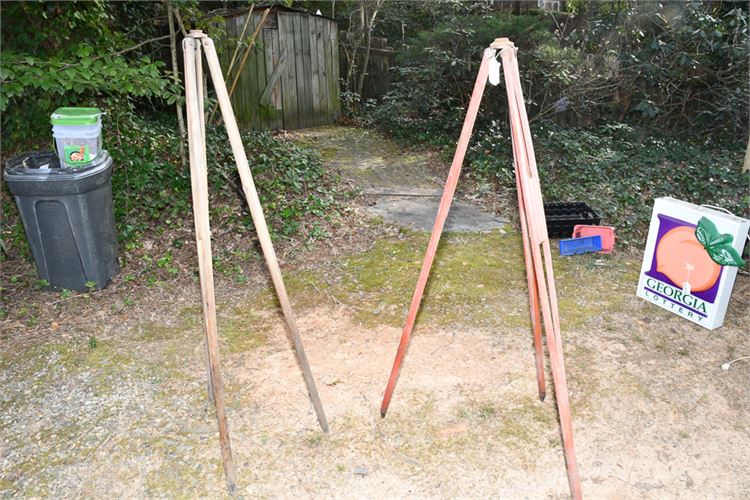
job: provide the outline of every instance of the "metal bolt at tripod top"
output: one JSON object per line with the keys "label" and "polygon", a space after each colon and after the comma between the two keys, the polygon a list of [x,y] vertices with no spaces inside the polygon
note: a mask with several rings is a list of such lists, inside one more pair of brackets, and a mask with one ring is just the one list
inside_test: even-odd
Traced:
{"label": "metal bolt at tripod top", "polygon": [[207,36],[202,30],[198,29],[191,29],[188,34],[190,38],[206,38]]}

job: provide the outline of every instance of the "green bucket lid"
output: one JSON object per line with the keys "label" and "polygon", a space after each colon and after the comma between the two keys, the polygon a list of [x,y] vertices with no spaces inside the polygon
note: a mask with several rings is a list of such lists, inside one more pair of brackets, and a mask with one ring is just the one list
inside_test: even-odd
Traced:
{"label": "green bucket lid", "polygon": [[54,125],[92,125],[97,124],[102,113],[99,108],[91,107],[59,107],[51,116],[51,123]]}

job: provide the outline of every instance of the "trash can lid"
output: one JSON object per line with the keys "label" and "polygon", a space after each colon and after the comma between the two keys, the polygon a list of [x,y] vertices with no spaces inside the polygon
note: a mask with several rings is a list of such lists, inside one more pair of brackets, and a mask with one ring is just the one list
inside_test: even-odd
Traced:
{"label": "trash can lid", "polygon": [[102,114],[103,114],[99,108],[93,107],[59,107],[51,116],[51,123],[54,125],[71,125],[75,126],[88,125],[96,125]]}
{"label": "trash can lid", "polygon": [[75,168],[67,168],[61,165],[57,154],[53,151],[33,151],[21,154],[7,161],[4,176],[7,181],[43,181],[76,180],[93,175],[110,166],[112,161],[107,151],[103,150],[88,164]]}

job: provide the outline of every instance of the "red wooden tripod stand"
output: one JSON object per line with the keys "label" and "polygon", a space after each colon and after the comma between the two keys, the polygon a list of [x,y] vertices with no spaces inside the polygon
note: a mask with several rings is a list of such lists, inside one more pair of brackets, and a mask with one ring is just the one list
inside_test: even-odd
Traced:
{"label": "red wooden tripod stand", "polygon": [[543,401],[546,394],[544,375],[542,336],[542,318],[546,334],[552,374],[560,421],[569,484],[572,497],[577,500],[583,498],[577,465],[564,364],[556,290],[540,185],[531,136],[520,83],[515,47],[507,38],[495,40],[484,52],[464,123],[446,183],[398,348],[395,360],[381,406],[381,415],[385,417],[390,403],[438,245],[453,197],[490,70],[490,63],[500,52],[507,91],[516,179],[530,306],[539,397]]}

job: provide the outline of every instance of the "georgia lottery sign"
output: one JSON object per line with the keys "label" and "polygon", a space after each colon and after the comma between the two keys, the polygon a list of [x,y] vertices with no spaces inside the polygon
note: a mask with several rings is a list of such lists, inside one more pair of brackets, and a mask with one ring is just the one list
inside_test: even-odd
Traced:
{"label": "georgia lottery sign", "polygon": [[659,198],[655,200],[637,292],[637,296],[709,329],[714,329],[722,325],[738,268],[744,264],[741,256],[750,226],[750,221],[719,211],[670,198]]}

